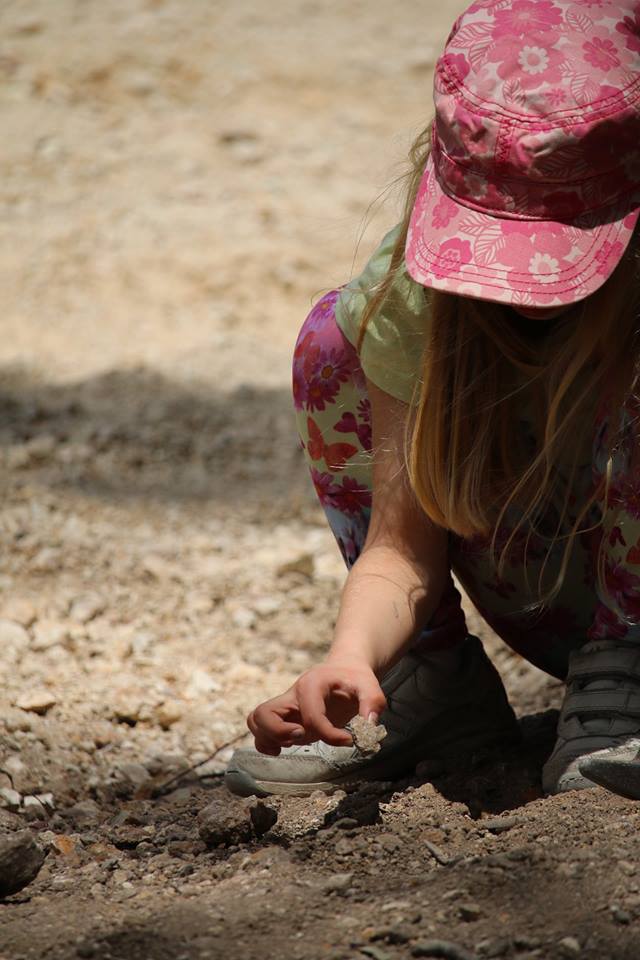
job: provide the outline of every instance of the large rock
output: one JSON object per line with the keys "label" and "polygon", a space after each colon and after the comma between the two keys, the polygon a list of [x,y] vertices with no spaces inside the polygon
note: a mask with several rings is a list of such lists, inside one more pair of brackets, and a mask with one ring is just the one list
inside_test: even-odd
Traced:
{"label": "large rock", "polygon": [[0,898],[9,896],[21,890],[35,879],[45,859],[45,853],[36,843],[32,834],[29,830],[0,837]]}
{"label": "large rock", "polygon": [[248,842],[252,835],[252,827],[248,809],[242,801],[232,795],[212,801],[200,812],[198,819],[198,827],[200,836],[207,846],[213,847],[220,846],[228,846]]}
{"label": "large rock", "polygon": [[201,839],[210,847],[235,845],[248,842],[257,836],[258,840],[274,826],[278,818],[276,810],[255,799],[247,801],[228,794],[211,802],[198,815],[198,828]]}

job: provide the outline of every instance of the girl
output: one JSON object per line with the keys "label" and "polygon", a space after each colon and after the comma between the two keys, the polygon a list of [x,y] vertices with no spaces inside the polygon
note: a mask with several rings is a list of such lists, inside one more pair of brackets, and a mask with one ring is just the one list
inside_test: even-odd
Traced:
{"label": "girl", "polygon": [[[294,354],[294,398],[303,445],[317,492],[350,569],[330,653],[283,694],[257,707],[247,718],[257,749],[235,751],[226,780],[235,793],[305,793],[364,778],[388,778],[410,771],[418,760],[514,738],[518,729],[499,678],[475,637],[468,637],[452,570],[489,625],[515,650],[567,684],[555,748],[543,771],[543,787],[549,793],[592,785],[577,768],[584,755],[640,747],[640,484],[638,371],[640,151],[640,3],[630,0],[478,0],[456,21],[435,71],[435,120],[414,143],[404,219],[384,240],[360,277],[319,301],[302,328]],[[355,748],[344,724],[356,713],[383,721],[389,732],[378,755],[368,759]]]}

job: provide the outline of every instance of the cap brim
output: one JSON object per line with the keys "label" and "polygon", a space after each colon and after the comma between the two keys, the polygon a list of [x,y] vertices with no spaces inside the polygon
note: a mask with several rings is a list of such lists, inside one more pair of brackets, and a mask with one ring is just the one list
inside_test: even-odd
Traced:
{"label": "cap brim", "polygon": [[458,202],[443,191],[438,182],[431,157],[427,161],[410,221],[406,250],[407,269],[412,278],[425,286],[448,292],[499,302],[542,307],[574,303],[588,296],[604,283],[618,264],[628,244],[640,214],[640,191],[612,207],[563,222],[519,219],[496,216]]}

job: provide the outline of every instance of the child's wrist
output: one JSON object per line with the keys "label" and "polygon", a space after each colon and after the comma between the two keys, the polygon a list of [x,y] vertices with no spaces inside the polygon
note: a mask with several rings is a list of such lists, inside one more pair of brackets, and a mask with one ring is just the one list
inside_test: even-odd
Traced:
{"label": "child's wrist", "polygon": [[362,644],[355,648],[352,640],[343,646],[340,642],[334,643],[324,661],[329,664],[341,664],[358,669],[369,669],[377,675],[384,671],[386,664],[369,644]]}

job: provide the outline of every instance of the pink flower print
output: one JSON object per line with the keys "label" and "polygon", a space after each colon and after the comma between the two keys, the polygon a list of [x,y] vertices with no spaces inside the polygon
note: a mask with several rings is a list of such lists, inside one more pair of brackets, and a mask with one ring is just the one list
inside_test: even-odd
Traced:
{"label": "pink flower print", "polygon": [[336,303],[341,291],[336,289],[323,296],[312,308],[305,322],[305,330],[308,331],[321,329],[326,324],[329,319],[333,319]]}
{"label": "pink flower print", "polygon": [[324,350],[318,347],[314,359],[307,366],[308,377],[307,384],[306,409],[310,411],[317,410],[324,410],[327,403],[331,403],[337,395],[340,389],[340,385],[349,379],[350,369],[350,362],[337,350]]}
{"label": "pink flower print", "polygon": [[622,639],[627,635],[628,627],[620,621],[613,611],[601,604],[599,604],[597,608],[593,623],[588,632],[588,636],[589,640],[613,638]]}
{"label": "pink flower print", "polygon": [[353,478],[345,475],[340,486],[335,485],[332,494],[336,506],[344,513],[357,514],[361,512],[363,508],[371,507],[372,499],[371,490]]}
{"label": "pink flower print", "polygon": [[528,269],[531,274],[535,276],[538,281],[542,283],[546,283],[555,282],[560,268],[560,262],[554,257],[547,253],[536,252],[529,262]]}
{"label": "pink flower print", "polygon": [[597,250],[594,256],[598,264],[597,272],[602,275],[606,275],[610,273],[612,268],[622,256],[624,249],[623,244],[618,241],[614,242],[606,241],[599,250]]}
{"label": "pink flower print", "polygon": [[332,474],[326,473],[322,473],[312,466],[310,471],[313,484],[320,502],[324,506],[330,506],[334,505],[332,495],[337,486],[334,482]]}
{"label": "pink flower print", "polygon": [[367,398],[365,398],[359,402],[357,409],[359,415],[363,422],[369,424],[371,423],[371,401]]}
{"label": "pink flower print", "polygon": [[458,207],[448,196],[442,196],[435,207],[433,212],[432,221],[432,226],[437,229],[442,229],[447,227],[451,220],[455,217],[458,212]]}
{"label": "pink flower print", "polygon": [[627,48],[635,52],[640,52],[640,10],[635,10],[633,18],[629,16],[624,17],[622,21],[616,24],[616,31],[624,35]]}
{"label": "pink flower print", "polygon": [[537,46],[533,46],[525,45],[521,50],[518,56],[518,64],[523,71],[528,74],[533,75],[545,72],[549,65],[549,56],[545,48]]}
{"label": "pink flower print", "polygon": [[595,37],[593,40],[585,42],[583,45],[585,60],[597,68],[607,71],[621,64],[616,51],[616,47],[611,40]]}
{"label": "pink flower print", "polygon": [[500,78],[511,84],[518,83],[523,90],[529,90],[545,84],[558,84],[562,82],[562,66],[564,62],[564,55],[554,44],[555,38],[544,37],[544,41],[534,37],[525,43],[512,37],[506,37],[493,44],[487,57],[490,61],[498,64],[497,72]]}
{"label": "pink flower print", "polygon": [[621,529],[618,525],[614,525],[609,535],[608,540],[611,547],[615,547],[616,544],[619,543],[623,546],[627,546],[626,542],[623,537]]}
{"label": "pink flower print", "polygon": [[491,35],[496,38],[507,38],[512,41],[514,37],[527,37],[537,33],[546,33],[553,28],[558,27],[562,24],[562,14],[559,8],[549,0],[514,0],[506,10],[495,10],[495,25]]}
{"label": "pink flower print", "polygon": [[307,352],[315,340],[315,332],[313,330],[302,334],[297,343],[294,351],[292,375],[293,381],[293,391],[294,405],[296,409],[302,409],[306,403],[308,398],[308,379],[305,370]]}
{"label": "pink flower print", "polygon": [[333,426],[336,432],[351,434],[352,433],[356,435],[363,449],[370,450],[372,445],[372,433],[370,424],[367,422],[359,422],[351,411],[343,413],[341,419]]}
{"label": "pink flower print", "polygon": [[439,278],[443,278],[454,273],[464,264],[471,262],[472,258],[472,252],[470,244],[467,240],[461,240],[457,238],[453,238],[440,244],[438,252],[438,263],[433,268],[434,275]]}
{"label": "pink flower print", "polygon": [[566,101],[566,93],[560,88],[555,88],[550,90],[545,94],[545,98],[548,104],[552,107],[561,107]]}

